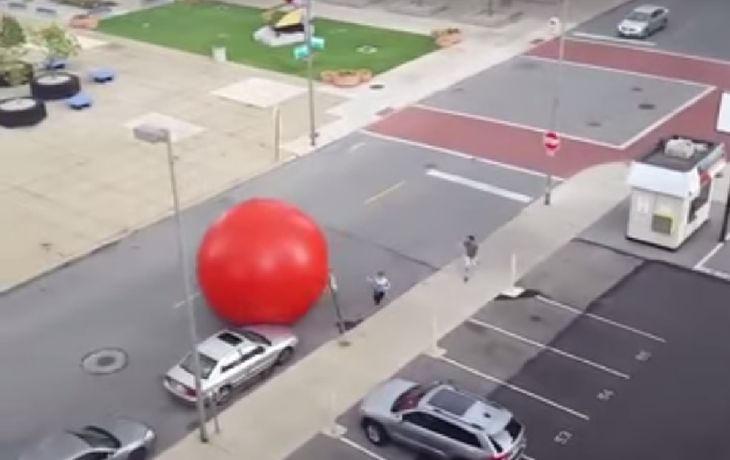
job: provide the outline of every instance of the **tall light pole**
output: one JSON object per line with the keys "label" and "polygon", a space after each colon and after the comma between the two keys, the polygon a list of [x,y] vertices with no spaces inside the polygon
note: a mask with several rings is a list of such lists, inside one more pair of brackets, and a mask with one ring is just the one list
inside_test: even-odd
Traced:
{"label": "tall light pole", "polygon": [[[565,45],[565,21],[567,18],[568,0],[561,0],[561,9],[559,18],[550,18],[550,24],[553,34],[558,34],[558,62],[555,74],[555,84],[549,117],[549,131],[558,133],[559,121],[560,98],[562,87]],[[546,188],[544,198],[544,205],[551,205],[551,196],[553,184],[553,178],[549,168],[546,174]]]}
{"label": "tall light pole", "polygon": [[305,37],[308,54],[307,55],[307,72],[309,108],[309,130],[310,144],[313,148],[316,144],[317,137],[315,117],[314,87],[313,80],[313,55],[314,55],[312,47],[312,4],[313,0],[303,0],[305,2]]}
{"label": "tall light pole", "polygon": [[190,338],[192,343],[193,369],[197,408],[199,420],[199,434],[201,442],[208,442],[209,438],[206,425],[205,400],[202,390],[202,377],[200,357],[197,350],[198,338],[193,300],[193,294],[190,282],[190,276],[187,265],[187,249],[185,243],[181,219],[180,207],[175,169],[171,135],[170,131],[166,128],[150,125],[142,125],[134,128],[133,133],[135,138],[141,141],[152,144],[164,143],[166,146],[167,158],[173,202],[180,270],[183,278],[185,300],[187,307]]}

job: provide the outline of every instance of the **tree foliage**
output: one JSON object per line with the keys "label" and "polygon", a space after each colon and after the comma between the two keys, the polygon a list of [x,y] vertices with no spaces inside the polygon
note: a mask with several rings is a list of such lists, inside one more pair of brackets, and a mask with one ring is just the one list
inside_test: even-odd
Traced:
{"label": "tree foliage", "polygon": [[80,46],[78,41],[75,36],[62,27],[54,23],[45,27],[38,29],[33,32],[33,42],[45,50],[49,59],[65,59],[75,55],[80,51]]}
{"label": "tree foliage", "polygon": [[3,14],[0,20],[0,49],[4,49],[11,48],[22,45],[26,42],[26,37],[22,27],[16,18],[9,15]]}

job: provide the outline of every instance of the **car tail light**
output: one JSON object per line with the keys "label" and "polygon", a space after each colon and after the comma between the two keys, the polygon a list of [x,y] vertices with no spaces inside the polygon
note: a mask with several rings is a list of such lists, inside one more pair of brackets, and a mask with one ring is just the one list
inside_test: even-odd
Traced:
{"label": "car tail light", "polygon": [[196,390],[192,388],[186,387],[188,386],[181,385],[181,386],[184,390],[184,392],[187,396],[194,397],[196,396]]}

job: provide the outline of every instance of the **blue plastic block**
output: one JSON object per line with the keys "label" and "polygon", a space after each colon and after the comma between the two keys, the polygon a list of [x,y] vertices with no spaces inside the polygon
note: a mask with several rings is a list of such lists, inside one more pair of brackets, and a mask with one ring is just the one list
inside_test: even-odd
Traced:
{"label": "blue plastic block", "polygon": [[65,100],[67,104],[71,109],[79,110],[91,107],[93,103],[92,98],[87,94],[81,92]]}
{"label": "blue plastic block", "polygon": [[96,69],[91,71],[89,75],[92,80],[97,83],[105,83],[113,81],[115,77],[115,72],[110,69]]}

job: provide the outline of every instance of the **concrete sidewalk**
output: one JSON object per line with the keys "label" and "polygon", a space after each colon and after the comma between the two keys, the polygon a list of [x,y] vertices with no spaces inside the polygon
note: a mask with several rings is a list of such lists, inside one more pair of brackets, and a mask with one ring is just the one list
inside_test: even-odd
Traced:
{"label": "concrete sidewalk", "polygon": [[350,332],[351,347],[343,347],[332,341],[303,359],[220,415],[222,433],[214,436],[210,445],[201,445],[195,433],[161,455],[159,460],[230,460],[239,459],[276,460],[284,458],[318,432],[332,427],[338,415],[353,405],[376,384],[386,379],[419,354],[434,349],[436,340],[457,326],[512,284],[510,262],[513,255],[518,258],[517,276],[521,277],[629,195],[625,182],[626,164],[608,164],[578,174],[555,191],[553,206],[545,206],[539,201],[526,208],[519,216],[496,232],[482,244],[483,261],[472,281],[465,285],[460,277],[458,261],[444,268],[411,290]]}

